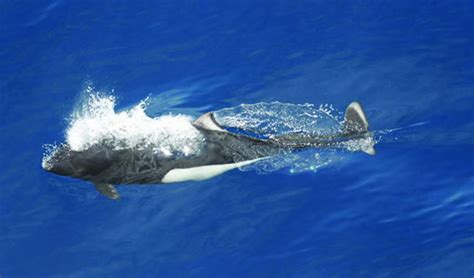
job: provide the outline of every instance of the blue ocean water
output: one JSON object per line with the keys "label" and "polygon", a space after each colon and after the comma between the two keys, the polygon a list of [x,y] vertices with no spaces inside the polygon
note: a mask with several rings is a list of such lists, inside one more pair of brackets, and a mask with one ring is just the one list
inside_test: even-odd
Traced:
{"label": "blue ocean water", "polygon": [[[0,261],[0,277],[472,277],[474,273],[474,176],[473,172],[474,88],[474,2],[465,1],[245,1],[236,3],[219,1],[199,1],[142,3],[130,1],[0,1]],[[369,156],[360,152],[341,154],[344,158],[318,170],[292,174],[284,169],[267,173],[255,171],[233,171],[207,181],[159,186],[120,187],[121,201],[111,201],[101,196],[86,182],[55,176],[42,170],[43,144],[63,141],[70,114],[88,84],[116,95],[120,108],[125,109],[148,97],[153,98],[149,112],[153,116],[174,111],[194,115],[246,103],[271,102],[329,104],[341,111],[354,99],[362,102],[373,130],[404,128],[377,143],[377,156]]]}

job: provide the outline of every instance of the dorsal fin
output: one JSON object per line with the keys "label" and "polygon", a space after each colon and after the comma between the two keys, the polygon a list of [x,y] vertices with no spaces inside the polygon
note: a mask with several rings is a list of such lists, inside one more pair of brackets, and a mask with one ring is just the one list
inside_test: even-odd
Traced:
{"label": "dorsal fin", "polygon": [[216,121],[212,112],[209,112],[204,114],[194,121],[193,123],[196,127],[208,130],[223,132],[228,132],[222,128]]}
{"label": "dorsal fin", "polygon": [[94,184],[98,192],[111,199],[116,200],[120,198],[120,197],[115,187],[111,184],[96,183]]}
{"label": "dorsal fin", "polygon": [[359,102],[354,101],[346,108],[345,115],[344,128],[344,132],[350,134],[356,133],[357,134],[367,132],[369,125],[364,112]]}

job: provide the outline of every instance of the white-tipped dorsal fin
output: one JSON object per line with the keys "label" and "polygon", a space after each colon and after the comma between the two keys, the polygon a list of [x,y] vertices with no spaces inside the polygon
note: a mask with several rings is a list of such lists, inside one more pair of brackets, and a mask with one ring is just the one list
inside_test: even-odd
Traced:
{"label": "white-tipped dorsal fin", "polygon": [[115,187],[111,184],[96,183],[94,184],[98,192],[111,199],[116,200],[120,198],[119,194]]}
{"label": "white-tipped dorsal fin", "polygon": [[219,125],[214,118],[212,111],[204,114],[194,121],[193,123],[196,127],[203,128],[203,129],[216,131],[223,132],[228,132],[219,126]]}

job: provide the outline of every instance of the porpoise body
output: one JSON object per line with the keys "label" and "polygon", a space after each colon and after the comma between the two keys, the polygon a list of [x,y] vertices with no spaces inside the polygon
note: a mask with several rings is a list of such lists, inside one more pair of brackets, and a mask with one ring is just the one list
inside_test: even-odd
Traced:
{"label": "porpoise body", "polygon": [[[343,129],[337,134],[330,136],[318,137],[295,133],[277,136],[267,139],[260,139],[249,136],[228,131],[218,124],[212,112],[206,113],[193,122],[193,126],[203,135],[205,143],[199,154],[191,156],[159,156],[151,149],[137,149],[131,148],[117,150],[106,144],[96,144],[82,151],[74,151],[67,145],[61,145],[54,152],[42,165],[45,170],[59,175],[68,176],[92,182],[100,193],[112,199],[119,199],[119,195],[115,185],[140,184],[155,184],[203,180],[208,179],[233,169],[249,165],[263,159],[284,153],[299,151],[310,148],[329,148],[337,146],[341,141],[363,138],[372,138],[372,134],[368,129],[368,122],[359,102],[353,102],[346,109]],[[371,155],[375,154],[375,150],[372,144],[360,150]]]}

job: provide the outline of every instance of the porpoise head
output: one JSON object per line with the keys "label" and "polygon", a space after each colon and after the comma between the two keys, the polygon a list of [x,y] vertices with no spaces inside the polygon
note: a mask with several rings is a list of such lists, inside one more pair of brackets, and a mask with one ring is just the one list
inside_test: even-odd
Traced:
{"label": "porpoise head", "polygon": [[60,145],[48,157],[43,158],[42,165],[43,169],[49,172],[64,176],[68,176],[78,178],[86,178],[89,176],[93,176],[98,174],[109,167],[112,163],[111,152],[106,148],[99,146],[94,146],[82,151],[74,151],[67,145]]}

